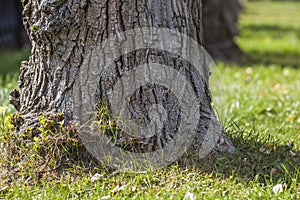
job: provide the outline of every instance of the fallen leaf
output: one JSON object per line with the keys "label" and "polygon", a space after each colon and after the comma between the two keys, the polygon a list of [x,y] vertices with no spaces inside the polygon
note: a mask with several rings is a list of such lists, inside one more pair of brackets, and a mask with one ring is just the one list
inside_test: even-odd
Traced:
{"label": "fallen leaf", "polygon": [[109,194],[108,196],[104,196],[99,199],[103,200],[111,199],[111,196]]}
{"label": "fallen leaf", "polygon": [[136,186],[133,186],[132,188],[132,192],[135,192],[136,190]]}
{"label": "fallen leaf", "polygon": [[91,182],[95,183],[93,182],[97,181],[103,177],[103,175],[101,174],[96,173],[96,174],[91,177]]}
{"label": "fallen leaf", "polygon": [[260,91],[258,95],[261,97],[265,96],[264,95],[264,92],[262,91]]}
{"label": "fallen leaf", "polygon": [[277,173],[278,170],[276,168],[272,168],[271,170],[271,174],[273,174]]}
{"label": "fallen leaf", "polygon": [[294,120],[294,115],[291,114],[288,119],[289,123],[290,122]]}
{"label": "fallen leaf", "polygon": [[119,186],[118,184],[112,191],[112,193],[116,194],[117,193],[120,191],[124,190],[127,185]]}
{"label": "fallen leaf", "polygon": [[274,186],[272,190],[275,194],[278,194],[283,192],[283,185],[282,184],[278,184]]}
{"label": "fallen leaf", "polygon": [[284,76],[289,76],[290,75],[290,71],[288,69],[284,69],[283,72]]}
{"label": "fallen leaf", "polygon": [[246,74],[252,74],[253,70],[251,67],[248,67],[246,70]]}
{"label": "fallen leaf", "polygon": [[193,193],[187,192],[186,193],[184,197],[184,199],[189,200],[195,200],[195,195]]}
{"label": "fallen leaf", "polygon": [[0,192],[6,191],[4,190],[8,189],[8,186],[6,186],[2,188],[1,187]]}

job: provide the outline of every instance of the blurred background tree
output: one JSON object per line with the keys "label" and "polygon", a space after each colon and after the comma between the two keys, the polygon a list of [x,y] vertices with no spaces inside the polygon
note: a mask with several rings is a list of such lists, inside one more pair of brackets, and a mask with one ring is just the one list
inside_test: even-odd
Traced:
{"label": "blurred background tree", "polygon": [[22,22],[22,4],[20,0],[0,0],[0,50],[16,48],[18,49],[23,47],[23,46],[29,42]]}
{"label": "blurred background tree", "polygon": [[[27,60],[30,52],[30,48],[28,37],[23,25],[22,18],[22,4],[20,0],[0,0],[0,70],[0,78],[7,75],[7,74],[16,76],[15,75],[19,73],[20,64],[22,60]],[[26,1],[23,3],[27,3],[27,0]]]}
{"label": "blurred background tree", "polygon": [[238,61],[243,54],[239,47],[235,42],[234,39],[238,34],[237,24],[239,15],[242,7],[240,1],[236,0],[202,0],[204,5],[203,10],[203,15],[204,19],[203,23],[204,29],[204,45],[207,50],[213,58],[222,60],[227,61]]}

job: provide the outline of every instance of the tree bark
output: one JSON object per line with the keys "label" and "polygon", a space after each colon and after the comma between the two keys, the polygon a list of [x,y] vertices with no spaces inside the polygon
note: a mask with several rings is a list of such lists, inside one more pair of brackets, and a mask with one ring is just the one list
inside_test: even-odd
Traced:
{"label": "tree bark", "polygon": [[[23,62],[21,66],[21,75],[18,83],[19,89],[11,94],[11,101],[18,110],[21,119],[17,128],[22,132],[29,128],[38,126],[38,118],[42,113],[46,115],[62,112],[66,123],[73,123],[73,121],[82,117],[77,111],[84,112],[84,107],[76,103],[84,100],[92,92],[86,90],[85,86],[91,76],[81,74],[87,70],[82,68],[91,65],[94,60],[88,60],[93,52],[103,41],[112,36],[116,36],[121,32],[142,27],[162,27],[174,30],[187,35],[199,43],[203,45],[202,12],[201,0],[187,1],[164,0],[166,1],[152,0],[127,1],[119,0],[31,0],[26,5],[23,12],[25,19],[24,23],[32,45],[31,55],[28,61]],[[170,95],[166,96],[159,92],[165,88],[155,88],[155,86],[146,86],[131,97],[132,118],[138,118],[143,114],[148,116],[148,104],[159,104],[167,108],[169,119],[164,132],[146,140],[142,140],[134,144],[135,152],[154,151],[167,145],[180,120],[175,98]],[[137,66],[146,63],[156,63],[167,64],[175,69],[188,68],[189,63],[178,62],[172,54],[156,49],[142,49],[123,55],[112,63],[112,75],[99,81],[93,102],[104,103],[111,110],[111,105],[109,93],[115,81],[128,71]],[[190,72],[185,73],[190,79],[196,95],[200,97],[199,91],[204,91],[199,104],[200,118],[192,149],[199,149],[208,134],[213,134],[219,138],[222,133],[222,129],[215,116],[211,103],[211,97],[208,83],[209,69],[203,69],[205,75],[200,77]],[[109,53],[101,49],[97,56],[99,60],[104,60]],[[213,123],[213,132],[207,132],[210,123]],[[101,65],[98,70],[102,70]]]}

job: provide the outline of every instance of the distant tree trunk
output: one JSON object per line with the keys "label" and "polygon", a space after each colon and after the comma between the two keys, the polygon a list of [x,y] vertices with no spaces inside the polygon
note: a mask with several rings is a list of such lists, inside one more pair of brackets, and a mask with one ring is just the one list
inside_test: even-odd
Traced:
{"label": "distant tree trunk", "polygon": [[[71,122],[75,119],[81,117],[73,111],[78,108],[84,112],[84,108],[75,104],[91,94],[91,92],[84,89],[85,84],[90,80],[88,76],[82,78],[80,74],[83,69],[85,60],[96,47],[108,37],[116,35],[123,31],[141,27],[163,27],[173,29],[187,35],[202,44],[202,6],[200,0],[188,1],[182,0],[178,1],[170,0],[161,1],[155,0],[124,1],[120,0],[75,0],[71,1],[65,0],[30,0],[24,9],[25,23],[32,45],[32,54],[29,60],[22,63],[19,84],[19,91],[12,92],[11,101],[18,110],[21,118],[18,130],[23,131],[30,127],[38,127],[38,117],[41,113],[50,114],[62,112],[66,121]],[[196,93],[200,90],[205,92],[199,111],[201,116],[197,133],[194,143],[195,149],[202,144],[206,134],[213,134],[220,136],[223,130],[216,118],[211,105],[211,98],[208,83],[208,69],[203,69],[206,74],[202,77],[195,77],[204,79],[191,82]],[[129,55],[125,55],[112,65],[114,77],[119,78],[127,71],[141,64],[150,62],[159,63],[168,63],[179,70],[184,64],[174,61],[168,53],[157,50],[141,50]],[[145,89],[140,91],[137,97],[141,99],[132,103],[139,108],[150,106],[154,103],[169,107],[169,114],[173,115],[173,120],[167,121],[167,126],[171,127],[169,131],[165,131],[163,138],[153,137],[148,143],[155,143],[151,148],[155,150],[164,144],[168,134],[172,134],[170,130],[176,129],[176,124],[180,120],[177,115],[176,106],[167,105],[163,96],[151,93]],[[95,94],[96,102],[104,101],[110,108],[108,91],[114,80],[99,81],[99,94]],[[213,122],[214,132],[207,133],[208,125]],[[132,113],[133,117],[147,112],[142,109],[141,113]],[[107,52],[103,51],[99,59],[105,58]],[[175,105],[175,101],[170,96],[168,100]],[[194,75],[190,74],[193,81]],[[187,10],[182,9],[185,6]]]}
{"label": "distant tree trunk", "polygon": [[16,47],[18,48],[22,48],[23,44],[24,44],[23,39],[24,33],[23,35],[24,31],[24,28],[22,22],[22,9],[21,2],[17,0],[16,1],[15,6],[17,18],[17,25],[15,33],[15,37]]}
{"label": "distant tree trunk", "polygon": [[0,50],[21,48],[27,41],[25,38],[24,27],[22,21],[22,8],[20,0],[12,0],[10,1],[0,0]]}
{"label": "distant tree trunk", "polygon": [[230,61],[237,61],[242,57],[243,53],[234,41],[234,37],[238,34],[237,25],[238,16],[241,10],[241,6],[238,0],[203,0],[203,14],[204,18],[203,22],[204,32],[204,45],[207,50],[212,56],[213,58]]}

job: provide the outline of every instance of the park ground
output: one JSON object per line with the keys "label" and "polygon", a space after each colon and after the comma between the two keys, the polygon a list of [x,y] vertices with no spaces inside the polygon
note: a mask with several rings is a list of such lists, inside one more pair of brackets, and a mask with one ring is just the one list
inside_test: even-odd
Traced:
{"label": "park ground", "polygon": [[[237,152],[233,155],[222,154],[214,155],[202,162],[196,162],[189,164],[176,164],[157,171],[140,174],[124,173],[108,170],[85,170],[77,166],[69,169],[59,175],[50,173],[37,177],[35,169],[25,166],[19,178],[8,180],[3,174],[5,170],[0,171],[0,199],[64,199],[68,198],[99,199],[192,199],[300,199],[300,53],[300,2],[294,1],[257,1],[247,4],[239,22],[240,36],[236,39],[239,45],[249,56],[242,64],[217,63],[226,95],[223,108],[218,107],[218,102],[215,102],[217,111],[220,115],[220,119],[227,133],[237,148]],[[15,52],[1,52],[0,57],[0,72],[7,75],[0,76],[0,148],[8,137],[6,131],[9,127],[9,119],[14,110],[8,104],[8,94],[17,84],[19,61],[27,59],[29,53],[27,49]],[[1,152],[0,159],[0,164],[6,159]],[[12,167],[18,163],[11,163]],[[4,109],[8,107],[4,115]]]}

